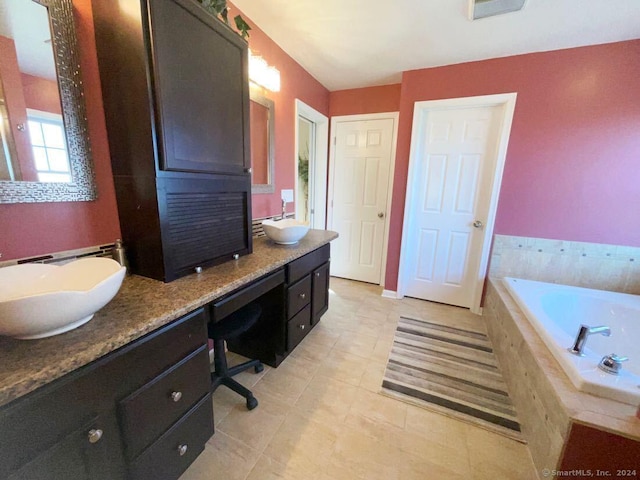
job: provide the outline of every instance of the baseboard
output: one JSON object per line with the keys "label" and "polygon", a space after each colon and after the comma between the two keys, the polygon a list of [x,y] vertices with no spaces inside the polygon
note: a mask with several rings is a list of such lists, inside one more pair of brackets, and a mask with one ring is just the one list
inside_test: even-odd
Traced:
{"label": "baseboard", "polygon": [[381,296],[385,298],[391,298],[396,299],[401,298],[400,296],[399,298],[396,291],[386,290],[386,289],[382,292]]}

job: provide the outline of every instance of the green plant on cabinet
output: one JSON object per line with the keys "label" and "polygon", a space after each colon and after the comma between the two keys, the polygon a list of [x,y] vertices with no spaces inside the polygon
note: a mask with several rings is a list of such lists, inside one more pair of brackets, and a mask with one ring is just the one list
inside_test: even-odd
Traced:
{"label": "green plant on cabinet", "polygon": [[[221,19],[226,25],[230,25],[228,17],[229,8],[226,0],[198,0],[202,6],[217,17]],[[247,22],[243,19],[241,15],[236,15],[234,18],[234,22],[239,34],[246,40],[249,36],[248,31],[252,29]]]}

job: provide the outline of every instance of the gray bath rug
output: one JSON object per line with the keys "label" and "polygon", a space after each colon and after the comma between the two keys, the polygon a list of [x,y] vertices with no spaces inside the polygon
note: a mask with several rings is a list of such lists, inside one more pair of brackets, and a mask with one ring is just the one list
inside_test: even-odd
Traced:
{"label": "gray bath rug", "polygon": [[465,421],[525,443],[516,414],[497,364],[489,339],[485,334],[428,321],[405,317],[400,317],[384,378],[381,393],[442,414]]}

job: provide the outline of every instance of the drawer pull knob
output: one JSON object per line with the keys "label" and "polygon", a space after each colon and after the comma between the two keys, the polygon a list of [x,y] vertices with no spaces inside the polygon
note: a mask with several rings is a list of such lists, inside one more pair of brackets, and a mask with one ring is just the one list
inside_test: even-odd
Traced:
{"label": "drawer pull knob", "polygon": [[88,433],[88,439],[91,444],[93,444],[97,443],[101,439],[103,435],[103,431],[100,429],[91,429]]}
{"label": "drawer pull knob", "polygon": [[305,328],[305,326],[306,325],[303,324],[299,325],[299,328],[302,330],[306,329]]}
{"label": "drawer pull knob", "polygon": [[178,446],[178,452],[180,456],[184,456],[187,453],[188,447],[186,444],[183,444]]}
{"label": "drawer pull knob", "polygon": [[306,294],[304,293],[300,293],[299,296],[301,299],[305,299],[306,298]]}
{"label": "drawer pull knob", "polygon": [[171,393],[171,399],[175,402],[179,402],[182,397],[182,393],[179,391],[175,391]]}
{"label": "drawer pull knob", "polygon": [[320,277],[320,272],[316,272],[315,275],[316,277]]}

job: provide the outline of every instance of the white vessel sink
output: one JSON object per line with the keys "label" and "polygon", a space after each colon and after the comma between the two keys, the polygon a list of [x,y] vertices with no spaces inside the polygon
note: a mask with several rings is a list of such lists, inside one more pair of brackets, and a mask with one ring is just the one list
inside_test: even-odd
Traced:
{"label": "white vessel sink", "polygon": [[104,258],[85,258],[60,266],[41,264],[26,264],[0,268],[0,334],[21,339],[34,339],[43,338],[63,333],[78,327],[89,321],[97,311],[106,305],[117,294],[127,270],[112,259]]}
{"label": "white vessel sink", "polygon": [[309,229],[309,225],[293,219],[285,219],[281,220],[266,220],[262,222],[264,231],[268,238],[279,244],[288,245],[295,244],[306,235]]}

